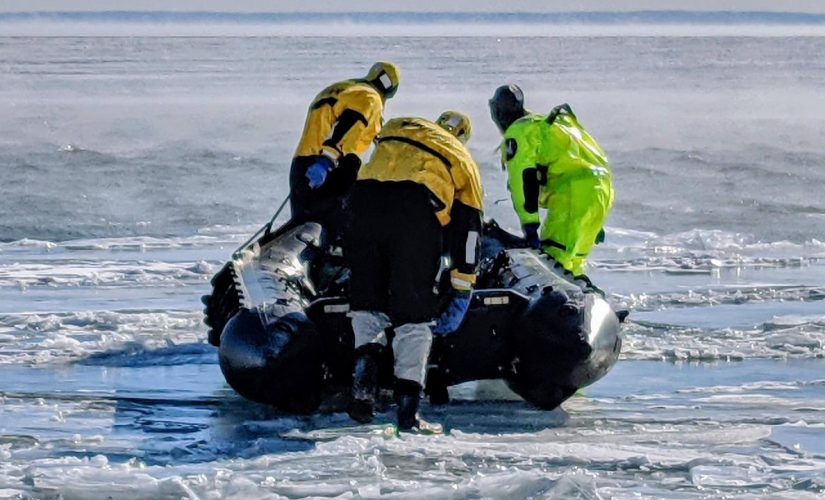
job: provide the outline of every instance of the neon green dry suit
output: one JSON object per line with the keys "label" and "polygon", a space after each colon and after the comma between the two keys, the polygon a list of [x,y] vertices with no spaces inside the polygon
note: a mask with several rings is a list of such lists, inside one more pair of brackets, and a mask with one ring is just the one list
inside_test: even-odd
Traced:
{"label": "neon green dry suit", "polygon": [[602,230],[614,201],[611,170],[605,152],[579,123],[569,106],[565,104],[555,108],[549,115],[527,114],[507,128],[502,145],[502,162],[508,173],[508,185],[514,207],[522,226],[538,225],[540,221],[539,207],[548,210],[540,230],[541,248],[575,275],[583,275],[586,260],[597,240],[603,235]]}

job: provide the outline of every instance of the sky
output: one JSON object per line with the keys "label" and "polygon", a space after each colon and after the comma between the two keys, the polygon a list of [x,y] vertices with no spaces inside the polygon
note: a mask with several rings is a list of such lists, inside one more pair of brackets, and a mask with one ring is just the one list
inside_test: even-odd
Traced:
{"label": "sky", "polygon": [[276,1],[270,0],[0,0],[0,12],[29,12],[52,11],[80,12],[87,11],[177,11],[254,12],[402,12],[419,11],[442,12],[553,12],[671,10],[702,11],[743,11],[825,13],[825,0],[579,0],[575,2],[567,0],[457,0],[446,2],[442,0],[280,0]]}

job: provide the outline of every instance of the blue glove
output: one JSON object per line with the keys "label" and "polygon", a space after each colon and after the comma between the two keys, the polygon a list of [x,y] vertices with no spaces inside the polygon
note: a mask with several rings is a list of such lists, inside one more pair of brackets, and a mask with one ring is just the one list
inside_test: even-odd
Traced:
{"label": "blue glove", "polygon": [[309,187],[312,189],[316,189],[322,186],[326,180],[328,174],[334,167],[332,160],[326,156],[323,155],[318,157],[315,163],[308,168],[306,172],[306,176],[309,181]]}
{"label": "blue glove", "polygon": [[432,330],[434,335],[446,336],[451,334],[458,330],[469,308],[471,295],[471,291],[460,291],[454,290],[453,295],[447,307],[440,317],[437,321],[435,326]]}
{"label": "blue glove", "polygon": [[531,248],[539,249],[541,245],[539,235],[538,237],[539,224],[528,224],[523,226],[523,230],[526,243]]}

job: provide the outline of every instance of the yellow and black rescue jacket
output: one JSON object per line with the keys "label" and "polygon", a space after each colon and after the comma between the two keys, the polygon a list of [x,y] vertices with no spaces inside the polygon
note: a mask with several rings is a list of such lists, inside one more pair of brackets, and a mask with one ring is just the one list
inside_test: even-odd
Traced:
{"label": "yellow and black rescue jacket", "polygon": [[413,181],[426,186],[436,197],[440,204],[436,214],[443,227],[450,223],[452,206],[455,200],[480,212],[482,208],[483,198],[479,169],[464,145],[446,130],[427,120],[419,118],[396,118],[387,122],[378,134],[375,151],[369,162],[360,169],[358,180],[372,179],[383,181]]}
{"label": "yellow and black rescue jacket", "polygon": [[433,122],[419,118],[396,118],[387,122],[378,134],[375,150],[370,160],[359,171],[358,180],[375,180],[385,182],[413,181],[424,186],[432,193],[434,208],[437,217],[442,226],[449,226],[451,239],[451,253],[454,269],[452,275],[454,288],[470,288],[474,284],[480,238],[483,195],[479,169],[465,146],[451,134]]}
{"label": "yellow and black rescue jacket", "polygon": [[370,84],[362,80],[348,80],[331,85],[318,94],[310,105],[303,133],[295,154],[296,157],[313,156],[324,154],[337,163],[340,158],[349,154],[362,155],[368,150],[372,141],[380,129],[384,104],[381,94]]}

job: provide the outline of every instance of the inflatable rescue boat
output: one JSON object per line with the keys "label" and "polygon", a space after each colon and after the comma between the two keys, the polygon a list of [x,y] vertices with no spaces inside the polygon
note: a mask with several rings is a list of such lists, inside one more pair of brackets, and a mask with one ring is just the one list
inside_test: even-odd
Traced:
{"label": "inflatable rescue boat", "polygon": [[[213,292],[203,297],[210,344],[218,347],[220,367],[230,386],[248,400],[270,404],[286,412],[307,413],[315,412],[326,398],[348,393],[352,378],[354,347],[346,290],[348,271],[339,258],[327,255],[319,246],[321,227],[313,223],[271,231],[269,223],[240,248],[211,281]],[[542,409],[552,410],[580,389],[602,378],[616,362],[621,348],[620,325],[628,313],[614,310],[598,289],[585,279],[577,280],[543,253],[523,247],[523,239],[511,235],[492,222],[485,224],[480,273],[469,311],[459,330],[448,337],[434,337],[426,390],[434,404],[447,402],[447,386],[480,379],[502,379],[525,400]],[[380,376],[383,387],[393,386],[391,352]]]}

